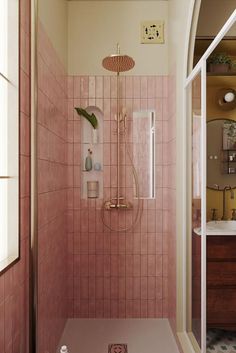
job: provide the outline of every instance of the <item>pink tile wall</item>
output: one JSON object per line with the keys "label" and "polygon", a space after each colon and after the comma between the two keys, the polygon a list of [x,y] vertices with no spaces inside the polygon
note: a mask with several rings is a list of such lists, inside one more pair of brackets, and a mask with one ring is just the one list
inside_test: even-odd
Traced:
{"label": "pink tile wall", "polygon": [[[138,223],[132,231],[120,233],[110,231],[101,222],[101,206],[102,200],[87,200],[81,199],[81,180],[82,161],[78,157],[81,131],[80,126],[80,118],[74,110],[75,106],[87,107],[89,105],[97,105],[104,113],[104,195],[105,199],[115,196],[116,174],[116,137],[113,132],[116,125],[114,118],[116,110],[116,78],[112,76],[70,76],[68,80],[68,116],[69,122],[68,131],[69,191],[68,203],[69,259],[69,317],[114,318],[168,317],[168,246],[172,246],[168,240],[169,234],[167,215],[170,207],[169,203],[173,201],[171,190],[174,189],[172,165],[175,155],[170,147],[174,148],[173,127],[169,125],[168,94],[168,77],[122,76],[121,83],[122,105],[126,107],[128,115],[129,145],[132,150],[132,112],[147,109],[154,109],[156,113],[156,198],[152,200],[145,200],[143,204],[143,214]],[[133,197],[131,166],[126,154],[122,152],[121,157],[124,168],[122,175],[122,192],[135,204]],[[108,216],[107,220],[113,225],[129,225],[134,215],[132,211],[121,213],[119,217],[115,211]],[[175,222],[173,211],[171,221]]]}
{"label": "pink tile wall", "polygon": [[30,48],[29,25],[30,1],[26,0],[20,2],[20,167],[21,182],[20,189],[20,205],[21,209],[20,222],[20,250],[21,254],[20,259],[16,264],[0,276],[0,352],[9,353],[25,353],[29,352],[28,339],[29,341],[29,323],[28,319],[29,313],[29,230],[30,200],[29,194],[30,188],[30,181],[29,177],[30,171],[30,106],[30,81],[29,46]]}
{"label": "pink tile wall", "polygon": [[67,235],[67,149],[67,78],[65,70],[41,24],[39,22],[38,35],[38,137],[38,321],[37,332],[38,352],[55,352],[67,317]]}
{"label": "pink tile wall", "polygon": [[175,74],[171,74],[168,79],[166,90],[168,90],[168,103],[167,118],[164,122],[163,130],[164,129],[163,147],[164,151],[164,164],[163,181],[164,179],[163,198],[164,202],[163,209],[163,234],[168,240],[167,245],[167,259],[168,265],[167,269],[168,277],[167,289],[168,293],[168,315],[174,334],[176,331],[176,260],[176,180],[176,106],[176,79]]}

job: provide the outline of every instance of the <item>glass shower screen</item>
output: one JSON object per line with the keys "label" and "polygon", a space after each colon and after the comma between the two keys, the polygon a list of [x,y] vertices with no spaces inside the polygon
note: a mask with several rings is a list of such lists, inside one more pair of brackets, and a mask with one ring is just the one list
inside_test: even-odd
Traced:
{"label": "glass shower screen", "polygon": [[[145,111],[133,112],[133,162],[136,169],[139,181],[139,194],[140,198],[150,199],[155,197],[155,112],[151,110]],[[137,197],[137,193],[134,195]]]}

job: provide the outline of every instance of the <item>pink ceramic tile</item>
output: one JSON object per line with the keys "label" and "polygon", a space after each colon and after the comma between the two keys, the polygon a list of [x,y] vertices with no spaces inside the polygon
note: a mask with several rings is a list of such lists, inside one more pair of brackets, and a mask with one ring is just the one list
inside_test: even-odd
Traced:
{"label": "pink ceramic tile", "polygon": [[148,76],[148,98],[155,98],[156,96],[156,77],[152,76]]}
{"label": "pink ceramic tile", "polygon": [[104,281],[103,277],[99,277],[95,279],[96,285],[96,299],[103,299],[104,295]]}
{"label": "pink ceramic tile", "polygon": [[156,278],[154,277],[148,277],[148,299],[150,300],[154,300],[156,297]]}
{"label": "pink ceramic tile", "polygon": [[110,277],[104,277],[104,299],[110,300],[108,299],[110,299],[111,291],[111,284]]}
{"label": "pink ceramic tile", "polygon": [[103,276],[103,275],[104,270],[103,272],[104,265],[104,259],[103,255],[96,255],[96,276],[98,277]]}
{"label": "pink ceramic tile", "polygon": [[141,276],[147,276],[148,274],[148,256],[146,255],[141,255]]}
{"label": "pink ceramic tile", "polygon": [[126,76],[126,98],[133,98],[133,77],[131,76]]}
{"label": "pink ceramic tile", "polygon": [[[167,287],[168,282],[167,284],[166,278],[158,277],[155,278],[156,282],[155,287],[156,285],[155,298],[157,299],[168,298]],[[164,290],[163,288],[164,286]]]}
{"label": "pink ceramic tile", "polygon": [[119,277],[119,299],[125,300],[126,296],[126,278],[124,277]]}
{"label": "pink ceramic tile", "polygon": [[95,105],[99,110],[100,108],[101,113],[102,112],[104,111],[103,100],[102,98],[97,98],[95,101]]}
{"label": "pink ceramic tile", "polygon": [[148,78],[145,76],[141,76],[141,93],[140,97],[143,99],[147,98],[148,97],[147,92],[148,94],[147,90],[148,92]]}
{"label": "pink ceramic tile", "polygon": [[126,276],[133,276],[133,255],[126,255]]}
{"label": "pink ceramic tile", "polygon": [[133,294],[133,298],[136,299],[140,299],[141,297],[141,278],[139,277],[137,277],[133,279],[133,287],[134,289]]}
{"label": "pink ceramic tile", "polygon": [[80,272],[81,276],[88,276],[89,273],[88,268],[88,255],[81,254],[80,257]]}
{"label": "pink ceramic tile", "polygon": [[110,80],[111,88],[111,98],[117,98],[117,77],[115,76],[111,76]]}
{"label": "pink ceramic tile", "polygon": [[89,290],[88,283],[88,277],[81,277],[80,280],[80,287],[79,285],[80,291],[80,298],[83,299],[88,299],[88,295],[89,293],[88,288]]}
{"label": "pink ceramic tile", "polygon": [[116,276],[118,273],[118,259],[119,261],[118,255],[111,255],[111,276]]}
{"label": "pink ceramic tile", "polygon": [[110,300],[104,300],[104,318],[110,318],[111,316],[111,309]]}
{"label": "pink ceramic tile", "polygon": [[163,120],[168,120],[169,118],[169,103],[168,98],[167,100],[166,98],[162,100],[163,114]]}
{"label": "pink ceramic tile", "polygon": [[89,258],[88,262],[89,270],[89,277],[94,277],[96,273],[96,256],[92,254],[90,256],[89,254],[88,260]]}
{"label": "pink ceramic tile", "polygon": [[127,317],[126,314],[126,301],[124,300],[119,300],[118,305],[119,318],[123,318]]}
{"label": "pink ceramic tile", "polygon": [[80,91],[81,89],[81,98],[88,98],[89,96],[89,77],[87,76],[81,76],[80,80],[81,86]]}
{"label": "pink ceramic tile", "polygon": [[156,256],[154,255],[148,255],[147,258],[147,263],[148,261],[147,268],[148,276],[155,276],[156,274]]}
{"label": "pink ceramic tile", "polygon": [[163,274],[162,265],[163,261],[161,260],[163,260],[163,256],[161,255],[156,255],[156,276],[162,276]]}
{"label": "pink ceramic tile", "polygon": [[134,263],[133,276],[135,277],[139,277],[141,274],[141,256],[139,255],[134,255],[133,258]]}
{"label": "pink ceramic tile", "polygon": [[155,318],[156,316],[156,304],[155,300],[148,300],[147,304],[148,306],[148,318]]}
{"label": "pink ceramic tile", "polygon": [[107,143],[105,142],[109,143],[110,141],[110,130],[111,126],[110,121],[104,121],[104,142]]}
{"label": "pink ceramic tile", "polygon": [[119,255],[119,265],[118,272],[119,276],[125,276],[125,255]]}
{"label": "pink ceramic tile", "polygon": [[91,98],[95,98],[96,94],[95,96],[95,81],[96,83],[95,79],[96,80],[94,76],[90,76],[89,79],[89,96],[88,94],[89,99]]}
{"label": "pink ceramic tile", "polygon": [[133,299],[133,277],[126,277],[126,299]]}
{"label": "pink ceramic tile", "polygon": [[[81,199],[80,184],[80,168],[74,167],[73,178],[69,179],[70,184],[75,185],[79,195],[73,199],[75,209],[82,209],[81,214],[75,216],[74,224],[76,229],[83,231],[80,237],[79,250],[85,255],[89,254],[89,261],[80,258],[80,276],[90,276],[91,280],[88,303],[80,301],[75,307],[75,314],[93,317],[161,317],[165,312],[162,296],[163,280],[166,284],[168,264],[167,256],[162,264],[163,255],[170,249],[167,241],[163,241],[163,210],[174,203],[174,198],[170,198],[168,193],[162,189],[163,181],[165,186],[174,188],[174,167],[170,163],[175,163],[174,149],[175,129],[173,123],[169,124],[169,104],[174,118],[174,106],[166,92],[169,85],[168,79],[161,76],[155,77],[141,77],[123,76],[120,85],[122,99],[121,106],[125,106],[128,119],[128,141],[132,143],[132,112],[147,108],[156,110],[156,190],[155,199],[143,202],[144,208],[141,218],[134,230],[130,231],[125,234],[112,232],[103,226],[101,219],[100,211],[102,200],[98,200],[90,205]],[[116,124],[115,120],[116,110],[116,77],[101,76],[79,77],[73,77],[74,83],[74,99],[82,95],[84,101],[78,102],[85,107],[89,104],[96,104],[104,113],[104,141],[103,156],[104,198],[108,199],[116,194],[117,163],[116,158]],[[123,168],[121,172],[122,192],[136,206],[136,202],[133,198],[133,182],[131,165],[122,146],[121,161]],[[135,213],[119,213],[115,212],[105,214],[106,221],[114,227],[124,227],[131,224]],[[81,130],[80,124],[72,127],[69,137],[75,148],[79,149]],[[74,163],[79,165],[81,160],[75,159]],[[96,291],[93,284],[96,274]],[[168,142],[163,151],[163,141]],[[164,221],[164,231],[168,228]],[[162,123],[163,115],[165,120],[164,126]],[[165,162],[169,167],[165,170]],[[172,93],[171,100],[175,99]],[[96,292],[96,301],[93,299]],[[68,205],[73,205],[71,200]],[[130,143],[131,152],[133,147]],[[174,224],[171,229],[175,229]]]}
{"label": "pink ceramic tile", "polygon": [[113,318],[117,318],[119,317],[118,310],[118,301],[116,300],[111,300],[111,317]]}
{"label": "pink ceramic tile", "polygon": [[133,252],[133,233],[127,233],[126,236],[126,254],[132,254]]}
{"label": "pink ceramic tile", "polygon": [[103,91],[104,98],[110,98],[110,76],[104,76],[104,93]]}
{"label": "pink ceramic tile", "polygon": [[156,234],[154,233],[149,233],[147,238],[148,242],[148,248],[147,250],[148,254],[153,254],[155,255],[157,250],[156,245]]}
{"label": "pink ceramic tile", "polygon": [[147,254],[148,244],[148,238],[147,234],[143,233],[145,234],[141,233],[141,254]]}
{"label": "pink ceramic tile", "polygon": [[74,98],[74,93],[75,95],[74,88],[74,80],[73,76],[68,76],[67,79],[67,85],[68,91],[67,89],[68,98]]}
{"label": "pink ceramic tile", "polygon": [[97,76],[95,80],[96,80],[95,84],[96,86],[95,91],[96,89],[95,96],[97,98],[103,98],[103,77],[101,76]]}
{"label": "pink ceramic tile", "polygon": [[81,96],[81,80],[80,76],[75,76],[73,81],[74,85],[73,88],[74,90],[73,94],[73,98],[80,98]]}
{"label": "pink ceramic tile", "polygon": [[118,277],[111,277],[111,288],[110,286],[111,294],[111,299],[118,299],[118,293],[119,295],[118,288]]}
{"label": "pink ceramic tile", "polygon": [[133,300],[126,300],[126,317],[128,318],[132,318],[133,316]]}
{"label": "pink ceramic tile", "polygon": [[168,90],[169,86],[168,88],[169,82],[169,78],[168,76],[164,76],[163,79],[163,97],[167,98],[168,96]]}
{"label": "pink ceramic tile", "polygon": [[141,78],[138,76],[137,76],[133,78],[133,98],[141,98]]}
{"label": "pink ceramic tile", "polygon": [[148,293],[148,283],[147,279],[149,278],[145,277],[141,277],[141,299],[147,299]]}

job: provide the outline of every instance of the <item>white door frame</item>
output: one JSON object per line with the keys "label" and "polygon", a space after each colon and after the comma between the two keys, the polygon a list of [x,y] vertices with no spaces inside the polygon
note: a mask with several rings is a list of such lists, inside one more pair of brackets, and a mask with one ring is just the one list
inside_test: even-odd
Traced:
{"label": "white door frame", "polygon": [[[201,177],[202,181],[201,192],[202,197],[201,202],[201,227],[202,231],[201,240],[201,352],[206,353],[206,165],[206,108],[207,104],[206,99],[206,63],[208,58],[236,21],[236,9],[226,22],[213,41],[185,81],[184,88],[184,97],[185,114],[184,121],[186,126],[188,119],[188,114],[187,103],[188,105],[187,89],[197,75],[201,72],[201,113],[202,117],[201,132],[201,139],[202,143],[201,150]],[[187,251],[186,243],[187,235],[187,228],[185,228],[184,241],[185,251]],[[187,318],[186,313],[186,307],[184,310],[184,326],[186,331],[187,326],[186,322]],[[186,297],[187,289],[187,284],[185,279],[183,289]],[[185,166],[188,162],[187,158],[187,154],[185,154]],[[187,210],[187,198],[185,198],[185,210]],[[184,269],[185,275],[187,272],[187,268]],[[184,138],[188,141],[188,135]],[[184,332],[187,336],[187,331]]]}

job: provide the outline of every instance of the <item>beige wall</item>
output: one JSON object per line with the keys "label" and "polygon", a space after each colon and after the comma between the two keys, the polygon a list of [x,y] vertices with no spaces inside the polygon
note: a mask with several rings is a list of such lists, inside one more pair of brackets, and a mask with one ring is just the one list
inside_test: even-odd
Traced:
{"label": "beige wall", "polygon": [[[235,0],[202,0],[202,4],[201,6],[199,20],[198,24],[197,35],[202,36],[215,36],[235,9],[236,8],[236,4]],[[228,34],[229,35],[236,35],[236,25]]]}
{"label": "beige wall", "polygon": [[[102,68],[101,62],[103,58],[112,53],[116,52],[116,43],[119,42],[121,47],[121,51],[133,57],[136,63],[135,68],[129,73],[133,75],[156,75],[168,73],[168,36],[167,31],[168,5],[168,1],[70,1],[68,4],[68,67],[70,75],[100,75],[108,72]],[[165,20],[165,44],[140,44],[140,22],[144,20],[155,20]]]}
{"label": "beige wall", "polygon": [[58,55],[62,62],[67,69],[67,30],[68,26],[67,21],[68,21],[67,10],[67,0],[38,0],[38,4],[39,18],[45,29]]}

